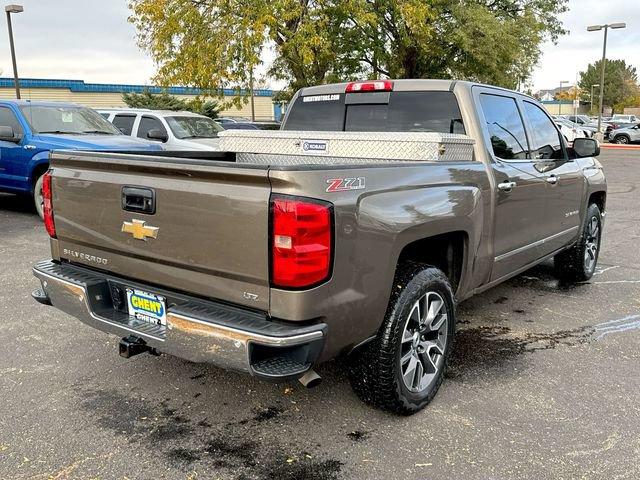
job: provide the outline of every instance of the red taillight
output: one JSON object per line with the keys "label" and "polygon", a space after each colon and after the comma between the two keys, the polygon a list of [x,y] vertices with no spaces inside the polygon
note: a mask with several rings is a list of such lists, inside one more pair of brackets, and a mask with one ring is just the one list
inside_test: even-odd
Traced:
{"label": "red taillight", "polygon": [[309,287],[327,279],[330,274],[332,253],[333,223],[332,218],[333,214],[331,205],[323,202],[303,200],[297,198],[277,197],[271,200],[272,228],[271,244],[272,258],[272,283],[274,287],[295,288]]}
{"label": "red taillight", "polygon": [[376,80],[373,81],[352,82],[346,85],[345,93],[370,92],[387,92],[393,90],[393,81],[387,80]]}
{"label": "red taillight", "polygon": [[43,204],[43,212],[45,228],[50,237],[56,238],[56,234],[52,204],[52,196],[51,175],[50,170],[44,174],[42,186]]}

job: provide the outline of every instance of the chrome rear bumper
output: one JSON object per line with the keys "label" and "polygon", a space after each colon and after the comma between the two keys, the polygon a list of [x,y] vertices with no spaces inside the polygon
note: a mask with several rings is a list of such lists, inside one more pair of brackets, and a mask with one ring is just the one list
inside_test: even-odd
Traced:
{"label": "chrome rear bumper", "polygon": [[[268,319],[265,314],[190,297],[130,281],[73,265],[49,261],[35,264],[33,273],[41,281],[42,291],[34,291],[34,298],[41,303],[48,304],[77,318],[84,323],[99,330],[122,337],[133,336],[141,339],[151,348],[192,361],[211,363],[226,369],[244,371],[268,380],[296,378],[304,374],[318,357],[324,343],[326,325],[297,326]],[[127,286],[160,294],[167,299],[167,326],[150,324],[130,316],[118,306],[117,292]]]}

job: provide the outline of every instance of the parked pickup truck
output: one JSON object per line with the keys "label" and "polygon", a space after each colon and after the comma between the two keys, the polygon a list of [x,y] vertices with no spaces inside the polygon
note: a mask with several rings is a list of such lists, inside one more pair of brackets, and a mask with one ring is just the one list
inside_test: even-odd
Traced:
{"label": "parked pickup truck", "polygon": [[241,131],[220,133],[222,149],[232,147],[233,152],[211,152],[209,159],[194,159],[125,154],[55,151],[44,183],[46,228],[51,238],[52,259],[37,264],[33,271],[42,284],[32,295],[98,329],[121,337],[120,352],[125,358],[151,349],[248,373],[270,381],[297,379],[310,386],[319,380],[313,366],[337,356],[346,356],[352,386],[364,401],[406,415],[422,408],[436,395],[454,342],[455,304],[553,257],[558,274],[569,280],[586,281],[593,275],[599,255],[606,199],[605,175],[596,159],[600,147],[594,139],[578,137],[570,148],[545,110],[535,99],[509,90],[461,81],[429,80],[398,80],[326,85],[302,89],[293,98],[281,132]]}
{"label": "parked pickup truck", "polygon": [[128,138],[93,110],[76,104],[22,100],[1,100],[0,105],[0,191],[28,195],[33,199],[36,210],[42,217],[42,177],[49,167],[49,151],[56,149],[107,150],[111,151],[122,150],[163,150],[160,146],[148,141]]}

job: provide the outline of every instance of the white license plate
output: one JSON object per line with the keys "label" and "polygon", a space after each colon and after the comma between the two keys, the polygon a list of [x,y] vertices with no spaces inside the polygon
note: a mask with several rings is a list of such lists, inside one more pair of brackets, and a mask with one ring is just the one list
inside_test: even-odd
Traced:
{"label": "white license plate", "polygon": [[137,319],[147,322],[159,325],[166,325],[166,299],[159,295],[135,289],[127,289],[127,298],[129,315],[133,316]]}

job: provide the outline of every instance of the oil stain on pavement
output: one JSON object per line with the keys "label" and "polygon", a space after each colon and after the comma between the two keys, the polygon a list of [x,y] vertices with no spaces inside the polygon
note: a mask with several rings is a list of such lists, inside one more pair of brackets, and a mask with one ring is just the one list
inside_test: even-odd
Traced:
{"label": "oil stain on pavement", "polygon": [[318,480],[334,480],[339,478],[342,462],[332,458],[322,458],[316,452],[312,455],[305,451],[292,451],[284,446],[267,442],[257,442],[251,439],[260,437],[260,426],[286,411],[280,406],[272,406],[256,411],[254,417],[241,422],[246,428],[239,430],[236,423],[214,427],[205,419],[194,421],[180,414],[178,410],[169,406],[168,400],[157,403],[118,391],[99,391],[81,392],[85,399],[82,403],[82,408],[94,417],[101,428],[111,430],[114,434],[126,437],[130,443],[155,451],[173,466],[186,472],[194,469],[224,471],[235,480],[299,479]]}

